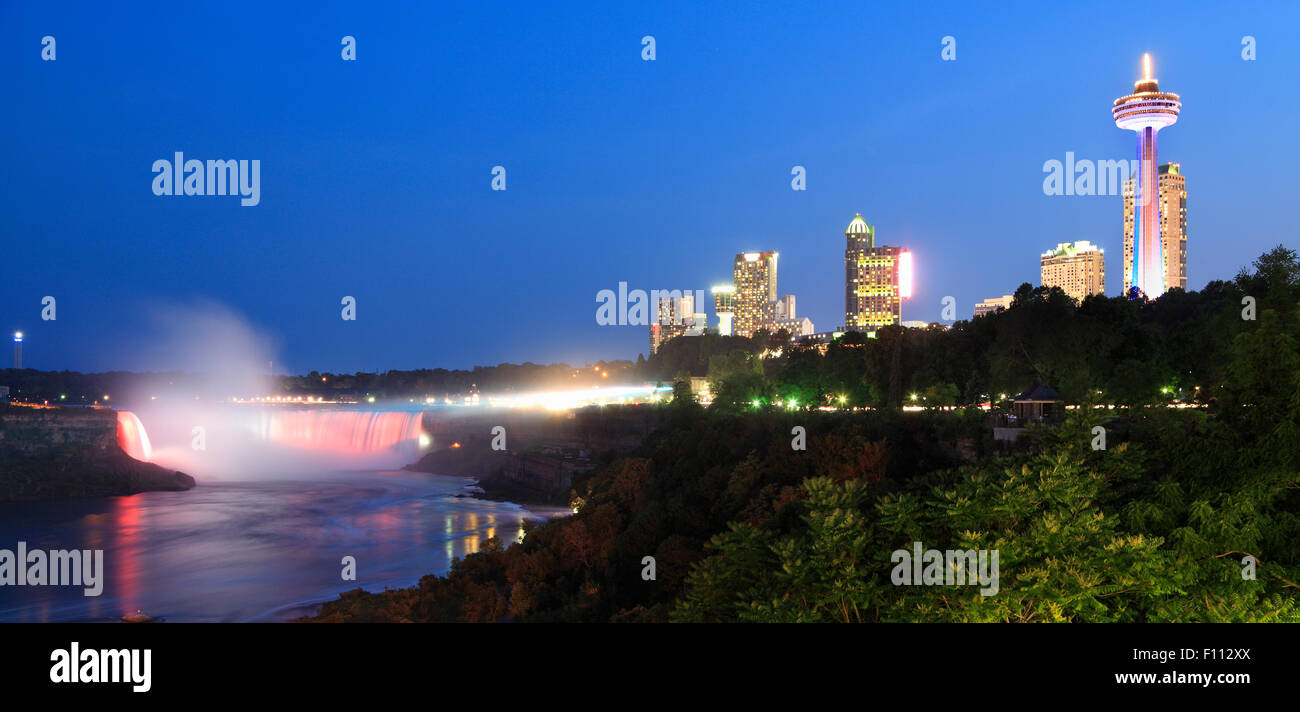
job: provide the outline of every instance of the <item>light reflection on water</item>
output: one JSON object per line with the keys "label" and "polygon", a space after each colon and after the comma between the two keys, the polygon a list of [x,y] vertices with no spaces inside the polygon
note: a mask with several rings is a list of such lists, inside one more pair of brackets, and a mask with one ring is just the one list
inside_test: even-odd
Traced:
{"label": "light reflection on water", "polygon": [[[479,551],[483,540],[500,534],[508,545],[522,536],[524,520],[564,515],[565,509],[533,508],[456,496],[472,481],[466,479],[397,471],[336,473],[307,480],[202,483],[189,492],[151,492],[132,496],[0,504],[0,549],[15,550],[20,540],[30,549],[103,549],[106,573],[101,597],[85,597],[80,587],[0,587],[0,621],[113,620],[137,611],[175,621],[283,620],[312,612],[317,604],[359,586],[370,591],[409,586],[426,574],[447,572],[452,559]],[[357,559],[357,581],[341,581],[341,558],[350,555]]]}

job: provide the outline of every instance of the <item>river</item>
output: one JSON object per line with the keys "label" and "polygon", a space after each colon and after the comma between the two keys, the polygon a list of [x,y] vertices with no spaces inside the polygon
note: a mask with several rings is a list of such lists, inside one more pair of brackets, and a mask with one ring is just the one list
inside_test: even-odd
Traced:
{"label": "river", "polygon": [[[151,492],[128,496],[0,504],[0,548],[15,551],[20,540],[29,549],[103,549],[105,575],[101,596],[87,597],[80,586],[0,586],[0,621],[115,621],[137,611],[169,621],[281,621],[312,613],[321,603],[358,586],[370,591],[414,585],[423,574],[447,572],[453,560],[478,551],[484,540],[494,536],[509,544],[522,539],[525,521],[564,515],[563,508],[532,508],[465,497],[472,479],[402,471],[357,471],[317,475],[309,478],[203,482],[187,492]],[[344,556],[356,557],[356,581],[342,581]]]}

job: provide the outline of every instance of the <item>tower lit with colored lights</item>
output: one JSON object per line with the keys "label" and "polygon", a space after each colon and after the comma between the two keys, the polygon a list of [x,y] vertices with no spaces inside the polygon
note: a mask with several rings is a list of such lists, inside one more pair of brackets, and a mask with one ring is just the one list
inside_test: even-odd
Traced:
{"label": "tower lit with colored lights", "polygon": [[1165,292],[1165,258],[1161,235],[1160,207],[1158,197],[1157,131],[1176,122],[1181,106],[1178,94],[1160,91],[1156,79],[1151,76],[1150,55],[1144,55],[1144,78],[1136,82],[1133,93],[1114,100],[1112,112],[1118,128],[1136,131],[1138,170],[1135,180],[1134,246],[1131,265],[1126,266],[1133,277],[1132,284],[1152,299]]}

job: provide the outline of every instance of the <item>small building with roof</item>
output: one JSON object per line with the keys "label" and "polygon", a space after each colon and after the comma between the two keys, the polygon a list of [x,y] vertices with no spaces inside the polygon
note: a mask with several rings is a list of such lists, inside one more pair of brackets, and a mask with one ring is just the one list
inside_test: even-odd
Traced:
{"label": "small building with roof", "polygon": [[1055,390],[1040,382],[1037,382],[1014,398],[1012,412],[1019,424],[1051,422],[1060,419],[1064,412],[1064,403]]}

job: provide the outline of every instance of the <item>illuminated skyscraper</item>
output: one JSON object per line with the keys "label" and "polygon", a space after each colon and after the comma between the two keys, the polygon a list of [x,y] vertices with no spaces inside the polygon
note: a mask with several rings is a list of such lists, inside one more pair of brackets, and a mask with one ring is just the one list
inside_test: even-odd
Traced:
{"label": "illuminated skyscraper", "polygon": [[911,253],[898,247],[875,246],[874,227],[867,224],[858,213],[845,230],[847,242],[845,257],[845,295],[846,301],[844,330],[873,334],[881,326],[901,324],[901,301],[911,296]]}
{"label": "illuminated skyscraper", "polygon": [[719,319],[719,336],[732,336],[732,323],[734,315],[734,285],[719,285],[712,288],[715,304],[715,312]]}
{"label": "illuminated skyscraper", "polygon": [[1136,82],[1133,93],[1114,100],[1112,112],[1118,128],[1136,131],[1138,170],[1135,183],[1134,232],[1134,247],[1131,257],[1126,255],[1125,271],[1133,276],[1131,285],[1139,288],[1150,298],[1159,297],[1166,289],[1166,271],[1164,245],[1161,238],[1161,224],[1158,188],[1157,131],[1176,122],[1181,106],[1178,94],[1160,91],[1156,79],[1151,76],[1150,55],[1144,55],[1144,78]]}
{"label": "illuminated skyscraper", "polygon": [[735,335],[749,337],[761,329],[771,330],[774,323],[774,304],[777,298],[777,252],[750,252],[736,255],[734,265],[734,283]]}
{"label": "illuminated skyscraper", "polygon": [[1041,256],[1041,284],[1045,287],[1059,287],[1068,295],[1081,303],[1088,295],[1105,293],[1104,254],[1101,249],[1087,241],[1078,242],[1058,244],[1055,249],[1044,252]]}
{"label": "illuminated skyscraper", "polygon": [[13,339],[14,345],[14,368],[18,369],[22,368],[22,348],[23,336],[22,332],[15,332]]}
{"label": "illuminated skyscraper", "polygon": [[650,325],[650,350],[653,355],[663,343],[674,337],[685,335],[687,331],[695,326],[696,316],[694,309],[694,295],[686,292],[678,296],[661,296],[655,306],[656,316]]}
{"label": "illuminated skyscraper", "polygon": [[[1158,166],[1158,197],[1165,290],[1178,286],[1185,290],[1187,286],[1186,257],[1187,224],[1186,191],[1185,178],[1178,163],[1169,163]],[[1134,188],[1132,178],[1124,184],[1124,205],[1125,215],[1124,238],[1124,291],[1126,295],[1133,283],[1132,274],[1132,260],[1134,248]]]}

